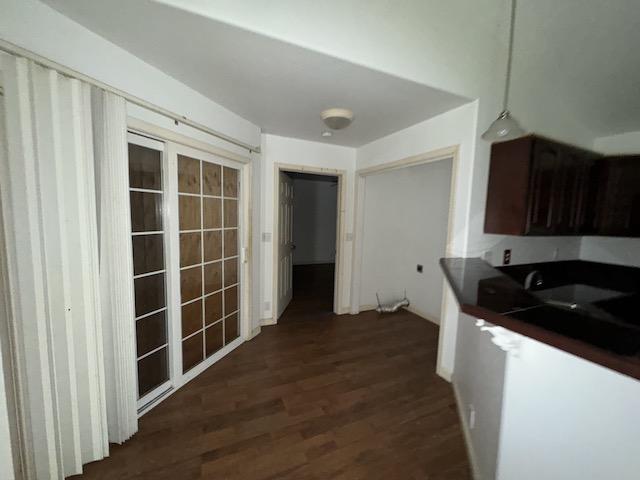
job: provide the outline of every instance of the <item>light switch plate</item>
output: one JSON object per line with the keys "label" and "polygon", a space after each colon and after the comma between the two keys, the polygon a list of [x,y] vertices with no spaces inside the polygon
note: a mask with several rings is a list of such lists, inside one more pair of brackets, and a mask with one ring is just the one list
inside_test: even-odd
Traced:
{"label": "light switch plate", "polygon": [[262,241],[266,243],[269,242],[271,242],[271,239],[272,237],[270,232],[263,232],[262,235]]}

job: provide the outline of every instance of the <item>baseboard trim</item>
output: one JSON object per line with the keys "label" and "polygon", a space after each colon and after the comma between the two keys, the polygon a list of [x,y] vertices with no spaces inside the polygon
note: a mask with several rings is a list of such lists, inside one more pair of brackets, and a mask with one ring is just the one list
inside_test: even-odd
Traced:
{"label": "baseboard trim", "polygon": [[[410,305],[407,307],[402,307],[406,310],[426,320],[435,325],[440,326],[440,324],[430,318],[425,314],[419,310]],[[369,304],[360,305],[359,310],[360,312],[367,311],[375,310],[377,307],[377,305]]]}
{"label": "baseboard trim", "polygon": [[463,433],[466,448],[471,466],[473,480],[483,480],[481,476],[471,438],[471,433],[467,421],[466,409],[462,403],[458,390],[454,382],[452,385],[457,408]]}
{"label": "baseboard trim", "polygon": [[408,311],[426,320],[435,325],[440,326],[440,322],[434,320],[424,313],[410,305],[406,307],[403,307]]}
{"label": "baseboard trim", "polygon": [[260,325],[259,325],[253,329],[250,333],[247,339],[247,340],[251,340],[260,334],[262,326]]}
{"label": "baseboard trim", "polygon": [[261,326],[270,326],[275,325],[277,324],[277,320],[276,320],[272,317],[269,317],[261,319]]}
{"label": "baseboard trim", "polygon": [[436,374],[445,380],[450,383],[452,383],[452,376],[453,378],[452,372],[443,368],[439,366],[437,366],[436,370]]}

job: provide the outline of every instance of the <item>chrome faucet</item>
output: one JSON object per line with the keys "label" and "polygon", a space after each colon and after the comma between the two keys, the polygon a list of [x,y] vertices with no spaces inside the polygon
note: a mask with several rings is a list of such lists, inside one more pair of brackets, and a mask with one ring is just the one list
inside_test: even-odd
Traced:
{"label": "chrome faucet", "polygon": [[524,287],[526,290],[530,290],[532,286],[539,287],[543,286],[543,279],[541,273],[537,270],[532,270],[526,277],[524,283]]}

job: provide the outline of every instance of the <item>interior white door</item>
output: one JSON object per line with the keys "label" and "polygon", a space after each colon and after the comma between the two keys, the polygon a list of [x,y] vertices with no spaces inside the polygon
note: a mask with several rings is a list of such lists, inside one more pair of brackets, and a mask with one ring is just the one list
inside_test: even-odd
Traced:
{"label": "interior white door", "polygon": [[278,298],[277,317],[280,317],[292,298],[292,273],[293,251],[294,247],[293,242],[293,180],[286,172],[279,172],[279,195],[278,204],[279,208],[278,243]]}

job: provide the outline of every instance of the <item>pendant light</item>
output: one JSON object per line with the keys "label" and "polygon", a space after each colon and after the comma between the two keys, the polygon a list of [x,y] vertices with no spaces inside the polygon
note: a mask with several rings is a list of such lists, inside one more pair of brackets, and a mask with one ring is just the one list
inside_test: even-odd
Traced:
{"label": "pendant light", "polygon": [[481,138],[490,142],[510,140],[522,136],[525,132],[511,115],[508,109],[508,100],[511,76],[512,57],[513,53],[514,30],[516,7],[516,0],[511,0],[511,12],[509,38],[508,54],[504,95],[503,100],[503,109],[497,118],[482,135]]}

